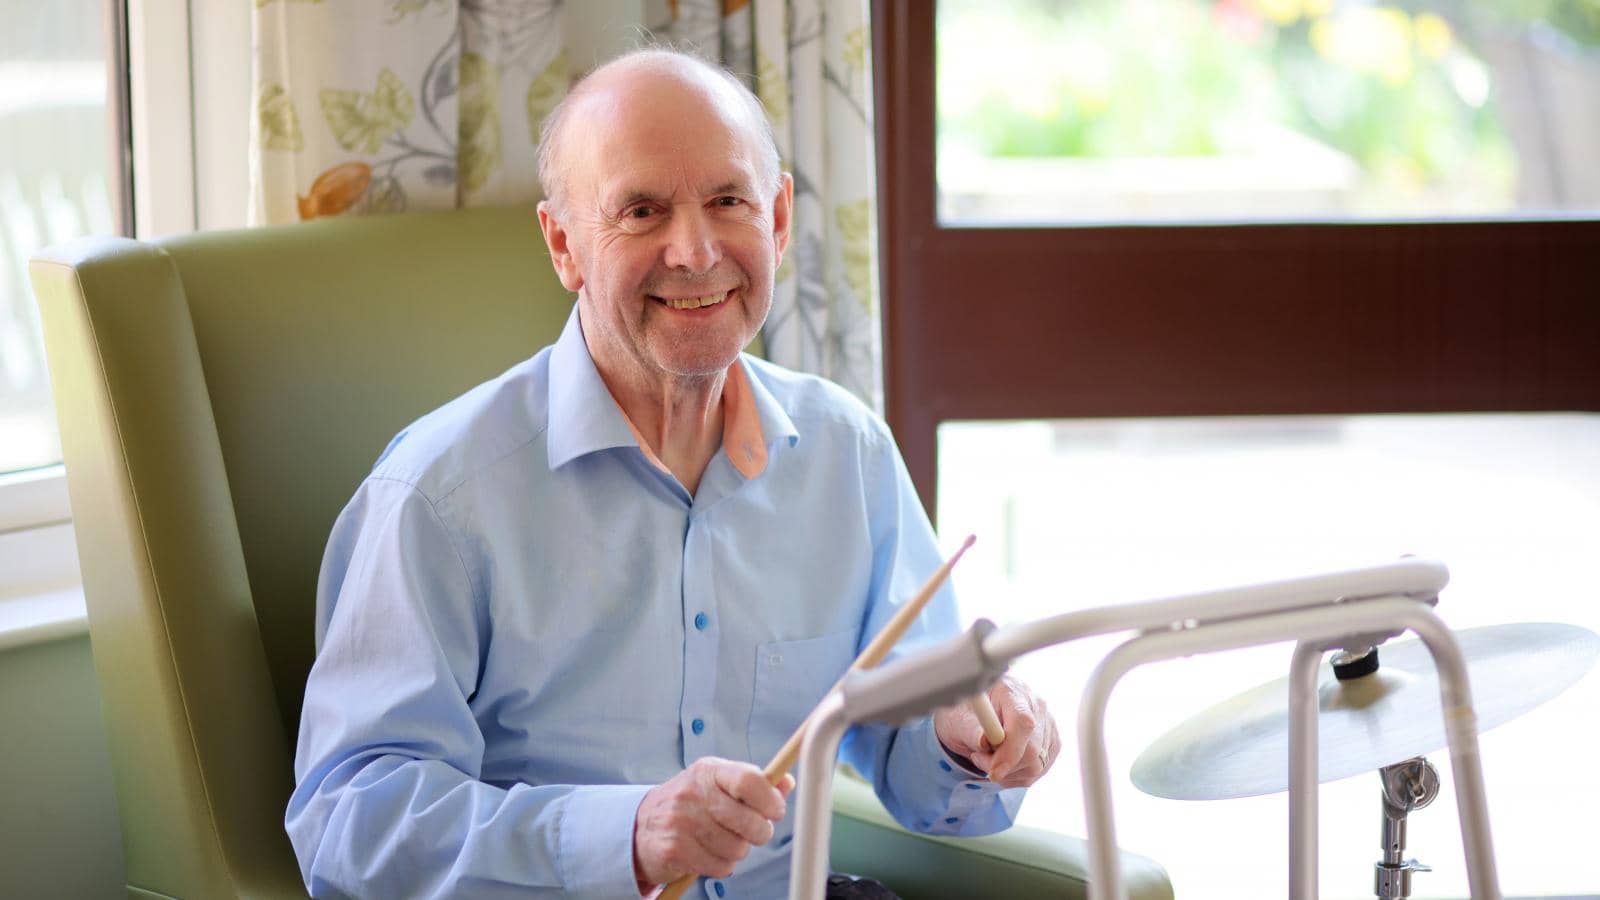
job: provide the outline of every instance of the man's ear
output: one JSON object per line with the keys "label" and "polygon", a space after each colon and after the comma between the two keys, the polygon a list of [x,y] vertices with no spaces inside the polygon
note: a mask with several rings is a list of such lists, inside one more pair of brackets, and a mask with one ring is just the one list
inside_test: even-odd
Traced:
{"label": "man's ear", "polygon": [[776,252],[775,267],[781,265],[783,256],[789,241],[792,216],[793,178],[788,172],[781,173],[779,188],[772,204],[774,233]]}
{"label": "man's ear", "polygon": [[552,263],[561,282],[566,289],[574,293],[578,292],[583,286],[583,278],[570,247],[569,234],[564,226],[557,218],[549,200],[538,203],[537,212],[540,226],[551,257]]}

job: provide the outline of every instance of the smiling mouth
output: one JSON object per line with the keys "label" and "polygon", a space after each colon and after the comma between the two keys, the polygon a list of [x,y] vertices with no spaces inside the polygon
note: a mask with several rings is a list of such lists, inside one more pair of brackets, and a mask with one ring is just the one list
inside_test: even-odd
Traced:
{"label": "smiling mouth", "polygon": [[714,306],[724,302],[731,296],[732,290],[719,293],[695,297],[672,298],[654,297],[651,298],[675,310],[688,310]]}

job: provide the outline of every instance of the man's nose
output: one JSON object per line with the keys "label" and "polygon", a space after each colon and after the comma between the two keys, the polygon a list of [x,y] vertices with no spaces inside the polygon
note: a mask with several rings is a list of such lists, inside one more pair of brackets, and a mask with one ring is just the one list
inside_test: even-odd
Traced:
{"label": "man's nose", "polygon": [[687,210],[680,209],[674,213],[669,224],[663,262],[669,267],[700,273],[709,271],[718,263],[720,253],[712,225],[704,211],[699,209]]}

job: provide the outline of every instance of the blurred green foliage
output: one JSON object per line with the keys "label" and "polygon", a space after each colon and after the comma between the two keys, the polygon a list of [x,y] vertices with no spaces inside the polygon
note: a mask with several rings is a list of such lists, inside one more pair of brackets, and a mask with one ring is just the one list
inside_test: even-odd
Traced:
{"label": "blurred green foliage", "polygon": [[1484,27],[1516,28],[1525,27],[1533,23],[1544,23],[1581,45],[1588,47],[1600,47],[1600,0],[1476,0],[1476,2],[1461,4],[1463,14],[1477,15]]}
{"label": "blurred green foliage", "polygon": [[1332,0],[1027,0],[1005,5],[979,0],[940,0],[937,36],[940,148],[987,157],[1117,157],[1257,155],[1309,140],[1344,155],[1361,168],[1368,193],[1458,193],[1506,199],[1515,189],[1515,157],[1494,107],[1493,74],[1480,46],[1487,35],[1518,33],[1539,22],[1559,30],[1578,44],[1600,44],[1600,0],[1484,0],[1478,3],[1414,0],[1369,3]]}

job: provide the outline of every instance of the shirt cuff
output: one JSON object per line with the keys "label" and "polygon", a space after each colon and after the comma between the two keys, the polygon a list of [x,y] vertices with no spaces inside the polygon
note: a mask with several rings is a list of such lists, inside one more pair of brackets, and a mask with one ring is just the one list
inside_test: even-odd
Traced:
{"label": "shirt cuff", "polygon": [[913,750],[911,765],[907,770],[925,773],[941,789],[947,791],[977,792],[970,785],[1000,790],[998,786],[989,781],[986,774],[972,764],[970,760],[949,751],[938,738],[930,716],[901,730],[900,740],[912,739],[908,743]]}
{"label": "shirt cuff", "polygon": [[970,758],[963,756],[952,751],[939,740],[939,745],[945,756],[945,760],[956,768],[971,776],[981,778],[987,778],[987,774],[977,767]]}
{"label": "shirt cuff", "polygon": [[637,809],[651,785],[599,785],[578,788],[566,798],[559,826],[559,856],[566,896],[577,898],[613,898],[639,895],[633,864],[633,835]]}

